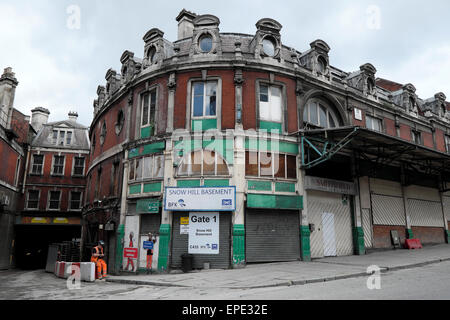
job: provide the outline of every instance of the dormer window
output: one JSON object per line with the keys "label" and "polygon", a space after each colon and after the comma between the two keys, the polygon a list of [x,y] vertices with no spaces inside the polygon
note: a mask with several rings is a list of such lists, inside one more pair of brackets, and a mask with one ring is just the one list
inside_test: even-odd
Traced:
{"label": "dormer window", "polygon": [[211,52],[213,44],[212,36],[210,34],[206,34],[202,36],[201,36],[199,40],[199,46],[201,51],[205,53]]}
{"label": "dormer window", "polygon": [[318,58],[318,72],[321,74],[325,74],[327,69],[327,62],[324,57],[320,56]]}
{"label": "dormer window", "polygon": [[149,49],[148,54],[148,60],[149,64],[153,64],[155,63],[157,59],[157,55],[156,48],[153,46]]}
{"label": "dormer window", "polygon": [[368,94],[373,94],[375,89],[375,84],[373,79],[372,78],[368,78],[367,83]]}
{"label": "dormer window", "polygon": [[72,133],[71,131],[53,130],[52,135],[52,144],[55,145],[62,146],[66,145],[70,145],[72,141]]}
{"label": "dormer window", "polygon": [[276,46],[274,42],[270,37],[267,37],[263,39],[262,45],[263,47],[263,51],[267,56],[272,57],[275,55],[275,50]]}

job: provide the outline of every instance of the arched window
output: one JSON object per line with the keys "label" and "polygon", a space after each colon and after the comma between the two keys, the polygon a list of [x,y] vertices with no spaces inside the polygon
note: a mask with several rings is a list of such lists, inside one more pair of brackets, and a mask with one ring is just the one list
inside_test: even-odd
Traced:
{"label": "arched window", "polygon": [[321,74],[325,74],[327,69],[327,63],[326,59],[322,56],[319,56],[318,59],[318,72]]}
{"label": "arched window", "polygon": [[106,122],[104,122],[101,129],[100,138],[100,144],[103,145],[105,141],[106,135],[107,133]]}
{"label": "arched window", "polygon": [[192,152],[188,154],[181,160],[178,171],[178,176],[228,176],[230,173],[226,161],[217,152],[206,150],[197,150],[199,151]]}
{"label": "arched window", "polygon": [[367,84],[368,94],[373,94],[375,89],[375,84],[373,79],[372,78],[368,78],[367,80]]}
{"label": "arched window", "polygon": [[304,109],[303,121],[318,127],[327,128],[332,128],[339,127],[341,124],[340,118],[330,105],[325,102],[321,100],[315,99],[311,99],[306,105]]}

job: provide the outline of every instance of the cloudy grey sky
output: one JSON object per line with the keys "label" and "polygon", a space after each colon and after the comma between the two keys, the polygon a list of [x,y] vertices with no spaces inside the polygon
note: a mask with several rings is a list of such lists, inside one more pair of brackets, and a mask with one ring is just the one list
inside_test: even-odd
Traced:
{"label": "cloudy grey sky", "polygon": [[[378,70],[377,76],[398,82],[415,84],[419,97],[426,98],[443,91],[450,98],[450,0],[405,0],[387,1],[317,0],[313,1],[295,0],[268,1],[264,0],[246,0],[206,1],[202,0],[180,1],[176,0],[166,1],[140,0],[127,1],[111,0],[0,0],[0,68],[12,67],[19,82],[16,94],[15,107],[27,115],[35,106],[43,106],[51,111],[50,122],[65,119],[69,110],[78,111],[80,123],[89,126],[92,119],[92,102],[96,97],[96,89],[99,84],[104,85],[106,71],[111,67],[120,72],[120,56],[126,50],[133,51],[138,58],[143,56],[143,35],[154,26],[165,32],[165,38],[175,42],[177,35],[177,23],[175,19],[181,9],[185,8],[198,14],[214,14],[221,20],[220,31],[254,34],[256,30],[255,23],[262,18],[272,18],[283,24],[282,35],[283,43],[302,52],[309,49],[309,44],[317,38],[325,41],[331,46],[330,59],[332,65],[347,72],[356,70],[366,62],[372,63]],[[73,4],[80,9],[79,30],[73,20],[75,12],[69,9]]]}

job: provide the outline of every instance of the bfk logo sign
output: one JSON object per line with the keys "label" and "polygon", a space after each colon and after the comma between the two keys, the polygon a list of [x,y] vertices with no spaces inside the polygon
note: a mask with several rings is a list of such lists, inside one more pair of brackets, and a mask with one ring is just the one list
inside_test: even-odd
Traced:
{"label": "bfk logo sign", "polygon": [[182,208],[186,207],[185,201],[183,199],[179,199],[178,202],[168,202],[167,204],[169,209],[170,208]]}

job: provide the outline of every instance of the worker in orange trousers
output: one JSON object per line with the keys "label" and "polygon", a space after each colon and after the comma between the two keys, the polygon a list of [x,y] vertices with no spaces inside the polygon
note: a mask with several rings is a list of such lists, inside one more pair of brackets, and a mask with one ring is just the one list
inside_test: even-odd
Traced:
{"label": "worker in orange trousers", "polygon": [[107,274],[107,265],[105,261],[103,260],[104,254],[103,248],[104,244],[105,243],[101,240],[100,239],[97,246],[93,248],[92,252],[91,261],[91,262],[95,263],[96,267],[96,278],[100,280],[102,280],[106,278]]}

